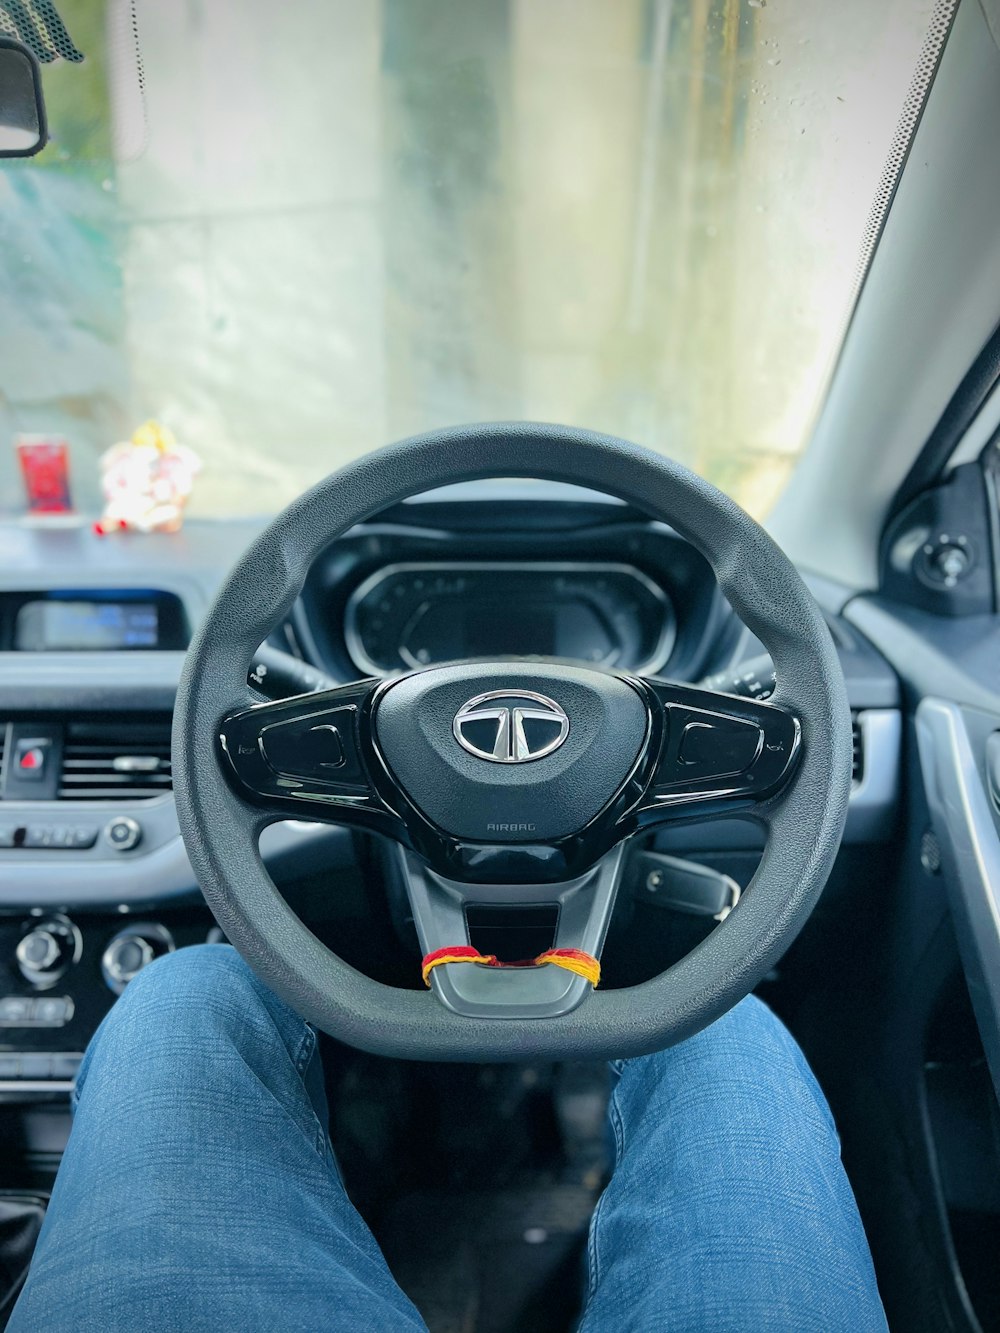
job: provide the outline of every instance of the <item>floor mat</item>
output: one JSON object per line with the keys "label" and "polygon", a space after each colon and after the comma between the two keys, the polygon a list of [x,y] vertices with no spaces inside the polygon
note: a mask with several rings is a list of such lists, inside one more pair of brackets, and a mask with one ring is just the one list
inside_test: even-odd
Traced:
{"label": "floor mat", "polygon": [[421,1312],[433,1333],[568,1333],[579,1310],[583,1291],[585,1242],[589,1222],[598,1191],[580,1185],[554,1184],[544,1187],[483,1193],[443,1191],[418,1191],[397,1199],[384,1219],[379,1238],[394,1275]]}

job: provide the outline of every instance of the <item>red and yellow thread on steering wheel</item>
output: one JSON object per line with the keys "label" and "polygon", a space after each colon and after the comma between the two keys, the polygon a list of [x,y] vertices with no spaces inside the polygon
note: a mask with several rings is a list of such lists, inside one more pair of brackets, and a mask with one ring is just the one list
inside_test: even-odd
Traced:
{"label": "red and yellow thread on steering wheel", "polygon": [[439,949],[425,955],[422,961],[422,979],[429,988],[431,973],[435,967],[450,963],[472,963],[495,968],[524,968],[551,964],[585,978],[596,988],[599,984],[601,969],[599,960],[585,951],[572,948],[556,948],[545,951],[534,959],[510,963],[501,962],[496,956],[483,954],[472,945],[458,945]]}

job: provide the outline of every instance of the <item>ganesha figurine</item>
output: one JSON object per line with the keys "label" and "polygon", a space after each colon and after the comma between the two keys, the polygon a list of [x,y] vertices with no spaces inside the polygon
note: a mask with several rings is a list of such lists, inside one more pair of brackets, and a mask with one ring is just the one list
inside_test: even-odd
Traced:
{"label": "ganesha figurine", "polygon": [[151,419],[138,429],[129,440],[115,444],[102,455],[100,461],[102,490],[105,500],[102,516],[94,523],[94,531],[101,535],[127,530],[147,533],[156,531],[175,532],[181,528],[185,505],[192,491],[195,477],[201,468],[200,460],[192,450],[178,443],[172,432]]}

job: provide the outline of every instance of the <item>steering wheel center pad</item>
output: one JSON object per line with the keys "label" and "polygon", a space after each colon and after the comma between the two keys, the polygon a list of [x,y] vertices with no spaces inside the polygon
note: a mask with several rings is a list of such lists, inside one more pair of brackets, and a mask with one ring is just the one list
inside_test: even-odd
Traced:
{"label": "steering wheel center pad", "polygon": [[[572,666],[512,663],[450,666],[422,671],[393,683],[380,698],[373,721],[385,763],[419,810],[453,837],[482,842],[544,842],[577,833],[609,803],[639,759],[648,724],[647,705],[636,689],[619,676]],[[569,723],[565,738],[552,752],[514,762],[490,762],[462,747],[454,735],[454,719],[468,700],[492,693],[509,717],[522,697],[529,708],[533,695],[552,700],[564,710]],[[498,733],[503,744],[509,722],[487,716],[479,723],[484,745],[491,748]]]}

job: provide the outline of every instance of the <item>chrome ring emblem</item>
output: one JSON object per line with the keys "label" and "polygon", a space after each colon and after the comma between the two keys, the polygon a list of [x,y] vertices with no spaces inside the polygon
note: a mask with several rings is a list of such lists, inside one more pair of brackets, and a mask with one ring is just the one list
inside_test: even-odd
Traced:
{"label": "chrome ring emblem", "polygon": [[478,695],[466,702],[454,717],[453,734],[463,748],[478,758],[492,762],[509,764],[533,761],[552,753],[564,743],[570,731],[569,718],[561,706],[546,696],[529,691],[503,690]]}

